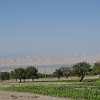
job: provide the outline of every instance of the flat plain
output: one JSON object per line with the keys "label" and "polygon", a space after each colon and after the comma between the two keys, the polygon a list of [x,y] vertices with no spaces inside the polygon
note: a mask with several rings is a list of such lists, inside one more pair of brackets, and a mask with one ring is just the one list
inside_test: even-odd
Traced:
{"label": "flat plain", "polygon": [[62,78],[59,80],[55,78],[39,79],[38,79],[33,82],[30,81],[32,80],[26,80],[26,82],[24,83],[20,83],[13,80],[6,81],[2,83],[0,83],[0,91],[1,89],[0,96],[0,100],[14,100],[12,99],[21,100],[100,100],[100,80],[98,78],[94,77],[87,77],[82,81],[84,82],[79,82],[79,79],[75,77],[71,77],[73,78],[65,79],[67,78]]}

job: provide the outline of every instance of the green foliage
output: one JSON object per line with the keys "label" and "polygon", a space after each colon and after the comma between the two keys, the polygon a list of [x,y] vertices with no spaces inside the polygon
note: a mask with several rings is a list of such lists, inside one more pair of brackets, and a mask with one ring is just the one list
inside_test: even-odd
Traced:
{"label": "green foliage", "polygon": [[9,90],[7,91],[12,90],[10,91],[24,92],[40,94],[55,96],[69,98],[77,100],[100,100],[100,83],[91,82],[87,82],[81,83],[76,82],[72,83],[62,84],[57,85],[59,84],[54,84],[50,85],[52,84],[46,85],[35,85],[31,86],[27,85],[28,86],[24,85],[26,86],[18,86],[12,87],[2,88],[2,90]]}
{"label": "green foliage", "polygon": [[63,75],[63,73],[61,69],[59,68],[58,70],[57,68],[53,74],[54,77],[58,77],[59,80]]}
{"label": "green foliage", "polygon": [[17,76],[14,76],[20,80],[20,83],[23,78],[25,81],[26,77],[26,72],[24,68],[16,68],[18,69],[14,69],[15,75]]}
{"label": "green foliage", "polygon": [[81,62],[79,63],[78,63],[74,65],[73,66],[73,70],[74,74],[80,77],[81,77],[80,82],[82,81],[86,74],[87,75],[91,73],[91,67],[89,63],[85,62]]}
{"label": "green foliage", "polygon": [[92,69],[92,73],[96,75],[99,75],[100,77],[100,62],[96,62],[93,67]]}
{"label": "green foliage", "polygon": [[61,67],[60,69],[62,72],[64,77],[65,76],[67,79],[71,73],[71,68],[67,67]]}
{"label": "green foliage", "polygon": [[0,76],[1,82],[7,80],[11,79],[10,78],[10,76],[9,72],[0,72]]}
{"label": "green foliage", "polygon": [[10,76],[12,79],[16,79],[17,78],[16,75],[14,71],[12,71],[10,72]]}
{"label": "green foliage", "polygon": [[71,75],[71,68],[67,67],[62,67],[57,69],[56,69],[54,73],[53,74],[54,77],[58,77],[60,80],[60,78],[65,76],[66,78],[70,77],[68,76]]}
{"label": "green foliage", "polygon": [[38,78],[45,78],[45,74],[39,73],[37,73]]}
{"label": "green foliage", "polygon": [[27,79],[31,78],[33,80],[36,78],[38,78],[37,72],[39,71],[33,66],[29,66],[31,67],[23,68],[18,68],[13,70],[15,71],[11,71],[10,76],[11,74],[11,78],[13,78],[17,80],[18,78],[20,81],[20,83],[23,78],[25,83],[25,79]]}
{"label": "green foliage", "polygon": [[38,69],[35,68],[37,67],[31,66],[30,66],[26,68],[26,76],[27,78],[31,78],[32,80],[33,82],[35,78],[39,78],[37,76]]}
{"label": "green foliage", "polygon": [[45,74],[45,77],[50,78],[54,77],[51,75],[53,74]]}

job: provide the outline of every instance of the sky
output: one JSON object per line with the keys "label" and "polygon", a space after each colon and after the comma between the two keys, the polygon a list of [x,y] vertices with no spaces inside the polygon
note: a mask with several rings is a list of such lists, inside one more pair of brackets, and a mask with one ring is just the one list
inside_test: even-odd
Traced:
{"label": "sky", "polygon": [[0,0],[0,56],[19,53],[20,54],[63,54],[68,53],[73,54],[89,54],[100,53],[100,45],[99,47],[100,39],[100,0]]}

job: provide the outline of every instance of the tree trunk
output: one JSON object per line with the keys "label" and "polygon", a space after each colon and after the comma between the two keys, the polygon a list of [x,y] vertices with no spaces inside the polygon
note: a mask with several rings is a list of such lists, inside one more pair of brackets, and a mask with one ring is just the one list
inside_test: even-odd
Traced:
{"label": "tree trunk", "polygon": [[66,75],[67,80],[68,79],[68,75]]}
{"label": "tree trunk", "polygon": [[82,76],[80,80],[80,82],[83,80],[84,76]]}
{"label": "tree trunk", "polygon": [[58,76],[58,80],[60,80],[60,76]]}
{"label": "tree trunk", "polygon": [[34,82],[34,78],[32,78],[32,82]]}
{"label": "tree trunk", "polygon": [[21,84],[21,80],[20,78],[20,82]]}

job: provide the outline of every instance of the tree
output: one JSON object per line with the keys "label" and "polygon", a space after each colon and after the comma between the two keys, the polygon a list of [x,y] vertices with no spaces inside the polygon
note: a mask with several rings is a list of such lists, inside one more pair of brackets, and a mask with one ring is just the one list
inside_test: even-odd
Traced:
{"label": "tree", "polygon": [[13,79],[16,79],[17,82],[17,77],[15,71],[11,71],[10,73],[10,77]]}
{"label": "tree", "polygon": [[56,69],[54,73],[53,74],[54,77],[58,77],[58,79],[59,79],[64,76],[67,78],[68,78],[71,72],[71,68],[67,67],[63,67]]}
{"label": "tree", "polygon": [[0,76],[1,82],[7,80],[11,79],[10,78],[10,76],[9,72],[0,72]]}
{"label": "tree", "polygon": [[58,77],[59,80],[63,75],[63,73],[61,69],[59,68],[58,70],[57,68],[53,74],[54,77]]}
{"label": "tree", "polygon": [[80,82],[84,79],[85,75],[86,75],[90,74],[91,70],[91,67],[89,63],[85,62],[81,62],[79,63],[78,63],[74,65],[73,66],[73,72],[76,74],[74,75],[78,75],[81,79],[80,80]]}
{"label": "tree", "polygon": [[45,78],[45,74],[39,73],[37,73],[37,77],[40,78]]}
{"label": "tree", "polygon": [[38,73],[38,69],[35,68],[37,67],[31,66],[30,66],[26,68],[26,76],[27,78],[31,78],[32,80],[33,82],[35,78],[38,78],[37,71]]}
{"label": "tree", "polygon": [[24,68],[16,68],[18,69],[14,69],[15,75],[16,78],[20,80],[20,84],[22,79],[24,79],[24,83],[25,82],[26,76],[26,72]]}
{"label": "tree", "polygon": [[92,69],[92,73],[96,75],[99,75],[99,79],[100,77],[100,62],[96,62],[93,67]]}
{"label": "tree", "polygon": [[67,78],[68,78],[71,72],[71,68],[67,67],[61,67],[60,69],[62,72],[64,77],[65,76]]}

